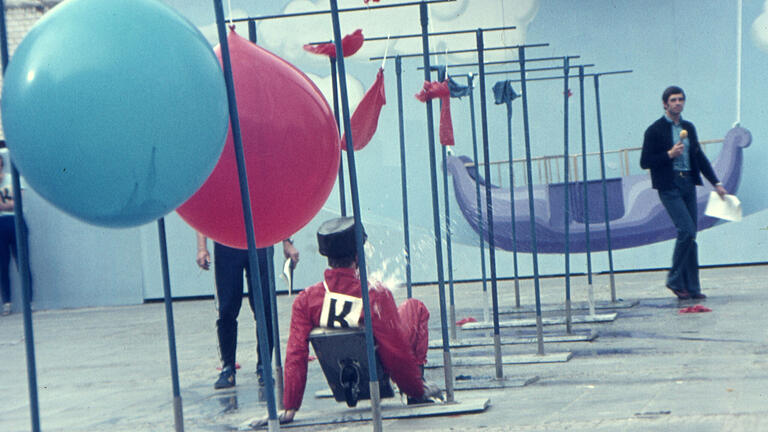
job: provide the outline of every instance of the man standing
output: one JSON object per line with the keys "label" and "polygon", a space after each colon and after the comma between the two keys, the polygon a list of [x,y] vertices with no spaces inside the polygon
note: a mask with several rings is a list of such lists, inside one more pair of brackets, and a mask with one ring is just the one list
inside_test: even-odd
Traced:
{"label": "man standing", "polygon": [[[214,242],[214,269],[218,318],[216,323],[222,367],[222,371],[214,385],[215,390],[235,387],[237,332],[237,318],[242,304],[243,290],[243,272],[245,272],[248,285],[248,300],[255,319],[255,297],[251,283],[247,249],[236,249]],[[273,247],[257,249],[258,266],[261,270],[260,280],[266,323],[268,350],[271,356],[273,348],[273,334],[270,285],[269,281],[268,254],[273,254]],[[207,238],[202,234],[197,232],[197,242],[198,252],[196,262],[201,269],[208,270],[210,266],[210,256],[207,245]],[[298,263],[299,253],[289,238],[283,241],[284,257],[291,259],[293,268]],[[262,360],[259,355],[257,363],[258,384],[263,387],[263,373]],[[257,338],[257,348],[263,342]]]}
{"label": "man standing", "polygon": [[697,202],[695,186],[702,185],[702,174],[714,187],[721,199],[727,192],[718,179],[708,159],[701,149],[694,125],[681,117],[686,98],[682,87],[670,86],[661,94],[665,114],[648,127],[645,133],[641,156],[640,164],[643,169],[650,169],[652,187],[658,191],[659,197],[677,230],[677,237],[672,259],[672,264],[667,276],[666,285],[679,299],[703,299],[707,296],[702,293],[699,280],[697,246],[695,239],[697,230]]}

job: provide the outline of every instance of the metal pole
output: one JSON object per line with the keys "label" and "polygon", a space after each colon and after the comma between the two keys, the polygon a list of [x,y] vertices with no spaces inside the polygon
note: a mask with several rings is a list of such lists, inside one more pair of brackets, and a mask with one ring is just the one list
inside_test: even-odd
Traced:
{"label": "metal pole", "polygon": [[599,75],[595,75],[594,80],[596,103],[596,110],[598,130],[599,149],[601,169],[601,176],[604,206],[605,224],[608,256],[609,260],[610,287],[611,295],[611,301],[616,303],[616,296],[614,272],[611,241],[609,213],[606,174],[604,152],[604,147],[602,129],[601,112],[599,88]]}
{"label": "metal pole", "polygon": [[404,116],[402,82],[402,60],[398,55],[395,60],[397,83],[398,119],[400,151],[401,173],[402,200],[403,204],[403,221],[404,243],[404,253],[406,273],[407,298],[412,298],[412,281],[410,243],[409,223],[408,212],[406,156],[405,147]]}
{"label": "metal pole", "polygon": [[[36,368],[32,314],[30,303],[31,297],[28,243],[27,231],[23,216],[23,203],[18,170],[12,161],[12,157],[8,156],[11,163],[11,175],[14,198],[14,219],[18,258],[18,262],[21,272],[22,303],[24,334],[26,353],[26,359],[31,425],[33,432],[39,432],[41,428],[40,423]],[[0,0],[0,57],[2,57],[2,70],[4,75],[9,61],[8,43],[4,0]]]}
{"label": "metal pole", "polygon": [[448,270],[449,292],[449,306],[450,336],[451,340],[457,340],[456,316],[455,307],[453,268],[452,252],[451,233],[450,207],[447,162],[447,152],[445,146],[441,146],[442,156],[443,180],[443,186],[445,209],[446,243],[446,249]]}
{"label": "metal pole", "polygon": [[589,315],[595,315],[594,294],[591,258],[590,233],[588,187],[587,156],[586,146],[585,105],[584,76],[584,68],[579,66],[580,109],[581,135],[582,156],[583,206],[585,233],[585,241],[587,268]]}
{"label": "metal pole", "polygon": [[[350,186],[355,224],[355,233],[357,241],[357,252],[358,264],[361,286],[361,294],[363,301],[367,358],[369,366],[369,382],[371,401],[372,419],[374,431],[379,432],[383,430],[380,402],[379,384],[377,375],[372,324],[367,281],[367,273],[363,243],[363,236],[354,152],[350,123],[350,117],[344,60],[343,54],[337,60],[344,128],[347,132],[345,136],[347,152],[347,158],[350,177]],[[341,36],[337,0],[329,0],[331,7],[331,15],[333,27],[334,41],[337,53],[342,53]]]}
{"label": "metal pole", "polygon": [[482,203],[480,192],[480,182],[479,161],[476,126],[475,112],[474,91],[473,79],[474,75],[470,73],[466,76],[469,89],[471,124],[475,177],[477,216],[478,220],[482,282],[483,296],[483,306],[484,322],[490,321],[490,307],[487,286],[486,266],[485,257],[485,241],[483,235],[484,231],[483,228]]}
{"label": "metal pole", "polygon": [[532,174],[528,108],[527,102],[528,98],[526,84],[525,61],[525,47],[520,47],[519,52],[522,96],[523,100],[523,109],[524,133],[526,154],[528,195],[531,229],[531,248],[533,263],[534,286],[535,294],[536,319],[538,350],[538,355],[544,355],[543,332],[543,328],[541,312],[541,306],[538,263],[536,232],[535,215]]}
{"label": "metal pole", "polygon": [[[331,69],[333,102],[334,113],[338,129],[341,130],[340,123],[338,93],[338,79],[336,65],[336,57],[329,57]],[[340,155],[340,159],[338,179],[340,206],[340,212],[342,217],[346,217],[346,205],[344,179],[343,160],[343,155]]]}
{"label": "metal pole", "polygon": [[[430,175],[432,194],[433,221],[439,297],[444,364],[444,373],[446,389],[446,397],[448,402],[452,402],[454,398],[453,373],[447,324],[443,261],[442,251],[438,193],[437,186],[434,126],[431,100],[426,100],[426,105],[429,159],[430,163]],[[427,5],[423,0],[420,4],[420,18],[422,33],[422,52],[425,82],[430,80],[430,66],[428,32],[428,20]]]}
{"label": "metal pole", "polygon": [[[274,265],[273,261],[274,251],[274,247],[264,249],[264,253],[267,259],[267,269],[258,269],[259,272],[264,271],[268,271],[270,296],[270,318],[273,324],[273,345],[275,347],[275,385],[277,392],[277,403],[278,409],[283,409],[283,382],[280,345],[279,338],[279,322],[277,314],[276,297],[276,289],[274,277]],[[255,44],[257,41],[257,34],[255,20],[248,20],[249,40]],[[293,278],[291,276],[291,284]],[[258,336],[258,328],[257,330],[257,338]],[[261,289],[266,289],[262,286]]]}
{"label": "metal pole", "polygon": [[[342,9],[338,9],[337,13],[364,11],[368,11],[376,9],[381,9],[406,6],[414,6],[424,2],[428,4],[437,3],[453,2],[457,0],[419,0],[410,2],[387,4],[369,5]],[[246,18],[233,19],[232,22],[239,22],[249,20],[262,20],[309,16],[314,15],[323,15],[331,13],[331,10],[312,10],[314,11],[271,15]]]}
{"label": "metal pole", "polygon": [[511,100],[507,104],[507,132],[509,168],[510,201],[511,230],[513,242],[513,257],[514,279],[515,307],[520,308],[521,304],[520,300],[519,277],[518,257],[517,250],[516,221],[515,194],[514,190],[513,157],[512,128],[512,111]]}
{"label": "metal pole", "polygon": [[158,227],[159,241],[164,294],[164,299],[167,329],[172,385],[174,417],[175,430],[178,432],[184,432],[182,399],[180,393],[175,334],[175,328],[173,314],[167,247],[166,234],[164,218],[160,218],[157,223]]}
{"label": "metal pole", "polygon": [[274,247],[270,247],[265,250],[267,261],[267,269],[260,269],[260,271],[266,271],[269,279],[270,301],[270,305],[273,335],[273,343],[275,355],[275,386],[277,393],[277,405],[278,409],[284,409],[283,402],[284,387],[279,325],[279,320],[277,307],[276,286],[274,268]]}
{"label": "metal pole", "polygon": [[484,46],[482,29],[477,29],[476,36],[476,45],[479,67],[480,98],[482,135],[484,158],[486,210],[487,218],[491,280],[493,331],[495,367],[496,379],[503,380],[503,368],[501,350],[501,342],[499,326],[498,292],[497,287],[494,231],[493,220],[493,209],[490,179],[490,159],[487,113],[484,60]]}
{"label": "metal pole", "polygon": [[564,90],[564,175],[564,223],[565,245],[565,297],[566,319],[566,334],[572,334],[572,328],[571,301],[570,280],[570,224],[571,220],[570,211],[570,199],[569,195],[571,184],[569,177],[569,59],[563,56]]}
{"label": "metal pole", "polygon": [[[267,341],[266,318],[262,297],[260,281],[250,196],[247,180],[247,176],[234,85],[222,4],[222,0],[213,0],[216,17],[221,53],[224,76],[227,89],[230,119],[236,159],[248,249],[251,287],[256,287],[256,314],[258,336],[260,340]],[[268,413],[268,427],[270,431],[279,431],[279,422],[277,416],[272,375],[270,372],[264,374]],[[265,371],[271,371],[271,361],[268,343],[263,343],[259,353]]]}
{"label": "metal pole", "polygon": [[255,44],[257,43],[257,31],[256,24],[254,20],[248,20],[248,28],[249,40]]}

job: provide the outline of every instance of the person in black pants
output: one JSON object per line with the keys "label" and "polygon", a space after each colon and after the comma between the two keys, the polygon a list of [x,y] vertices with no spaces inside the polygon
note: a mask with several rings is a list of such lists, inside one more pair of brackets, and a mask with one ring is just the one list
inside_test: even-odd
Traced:
{"label": "person in black pants", "polygon": [[[217,389],[235,387],[237,332],[237,318],[242,304],[243,290],[243,272],[245,272],[248,283],[248,300],[255,319],[255,306],[254,289],[251,285],[247,249],[236,249],[214,242],[214,267],[216,291],[218,306],[217,332],[222,366],[221,372],[213,387]],[[262,289],[262,302],[265,310],[268,349],[271,357],[273,347],[273,330],[271,317],[269,279],[268,254],[274,254],[274,247],[257,249],[257,256],[260,273],[260,282]],[[197,263],[204,271],[210,268],[210,255],[208,251],[206,237],[198,232],[197,237],[198,248]],[[289,238],[282,242],[285,257],[290,258],[294,267],[298,263],[299,253]],[[263,374],[262,359],[258,357],[257,370],[259,385],[263,385]],[[257,339],[257,345],[261,346],[262,341]]]}
{"label": "person in black pants", "polygon": [[657,189],[659,197],[677,230],[677,237],[672,259],[672,264],[667,276],[666,285],[679,299],[703,299],[707,296],[701,292],[696,239],[698,210],[695,187],[702,184],[701,174],[707,179],[721,198],[728,193],[719,181],[709,161],[700,146],[696,130],[692,123],[681,118],[686,98],[683,89],[676,86],[670,86],[661,94],[665,114],[648,127],[645,133],[641,156],[640,164],[643,169],[649,169],[653,188]]}

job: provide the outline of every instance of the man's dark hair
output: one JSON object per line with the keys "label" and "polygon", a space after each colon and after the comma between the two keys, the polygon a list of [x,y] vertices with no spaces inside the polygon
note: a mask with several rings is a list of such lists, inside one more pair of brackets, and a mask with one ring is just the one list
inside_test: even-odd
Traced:
{"label": "man's dark hair", "polygon": [[682,88],[681,88],[677,86],[668,86],[664,91],[662,95],[662,100],[664,104],[668,103],[668,100],[671,95],[676,94],[682,94],[684,99],[685,99],[685,94]]}
{"label": "man's dark hair", "polygon": [[352,256],[338,257],[332,258],[334,257],[328,257],[328,263],[329,267],[334,268],[343,268],[350,267],[355,262],[356,256]]}

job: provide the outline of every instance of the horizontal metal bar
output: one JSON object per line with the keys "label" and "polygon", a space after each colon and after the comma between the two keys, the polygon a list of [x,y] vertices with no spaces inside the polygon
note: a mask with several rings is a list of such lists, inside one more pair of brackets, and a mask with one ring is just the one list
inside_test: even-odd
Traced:
{"label": "horizontal metal bar", "polygon": [[[430,4],[435,3],[454,2],[457,0],[425,0],[423,1],[416,1],[407,3],[387,4],[368,6],[340,9],[337,11],[340,13],[345,12],[366,11],[364,10],[379,9],[408,6],[415,6],[424,3]],[[301,12],[286,14],[268,15],[256,17],[241,18],[230,20],[232,22],[260,21],[274,19],[299,17],[306,16],[328,14],[332,11],[328,10],[318,10],[320,11]]]}
{"label": "horizontal metal bar", "polygon": [[[577,59],[582,56],[576,55],[574,56],[564,56],[546,57],[527,59],[526,57],[526,63],[541,61],[545,61],[560,60],[567,57],[569,59]],[[515,63],[519,63],[519,60],[503,60],[499,61],[484,62],[484,66],[488,66]],[[450,68],[461,67],[466,67],[479,66],[479,63],[463,63],[459,64],[451,64],[446,66]],[[423,70],[423,66],[418,68],[419,70]]]}
{"label": "horizontal metal bar", "polygon": [[[564,68],[561,66],[552,66],[554,67],[534,68],[526,69],[526,72],[532,72],[554,70],[561,70]],[[512,73],[520,73],[522,70],[513,70],[509,71],[497,71],[485,72],[484,75],[494,75]],[[570,69],[581,67],[594,67],[594,64],[585,64],[583,65],[570,65],[569,68]]]}
{"label": "horizontal metal bar", "polygon": [[[615,71],[596,73],[584,74],[583,77],[590,77],[608,75],[624,74],[634,72],[631,70],[623,70],[619,71]],[[544,77],[526,78],[526,82],[533,81],[541,81],[552,80],[563,79],[563,76],[556,76],[554,77]],[[579,78],[578,74],[573,75],[569,75],[569,79]],[[518,79],[516,80],[509,80],[512,82],[518,82],[522,81]]]}
{"label": "horizontal metal bar", "polygon": [[[399,35],[389,36],[384,36],[368,37],[364,38],[365,42],[374,41],[378,41],[392,39],[400,39],[422,37],[421,33],[416,34]],[[476,33],[476,28],[471,30],[463,30],[453,31],[435,32],[427,33],[428,36],[436,36],[460,34]],[[504,27],[482,28],[484,32],[496,31],[511,30],[517,29],[516,25]],[[325,41],[323,42],[310,42],[309,45],[316,45],[330,43],[333,41]]]}
{"label": "horizontal metal bar", "polygon": [[[550,45],[548,43],[541,43],[537,44],[531,44],[485,48],[484,51],[488,51],[508,49],[531,48],[545,47]],[[437,52],[429,53],[431,55],[440,55],[462,53],[477,52],[476,48],[469,49]],[[419,57],[423,56],[423,53],[409,53],[411,54],[392,55],[385,58],[389,59],[393,59],[397,57],[405,58],[414,57]],[[372,61],[379,60],[383,60],[385,57],[380,56],[378,57],[372,57],[368,59]]]}

